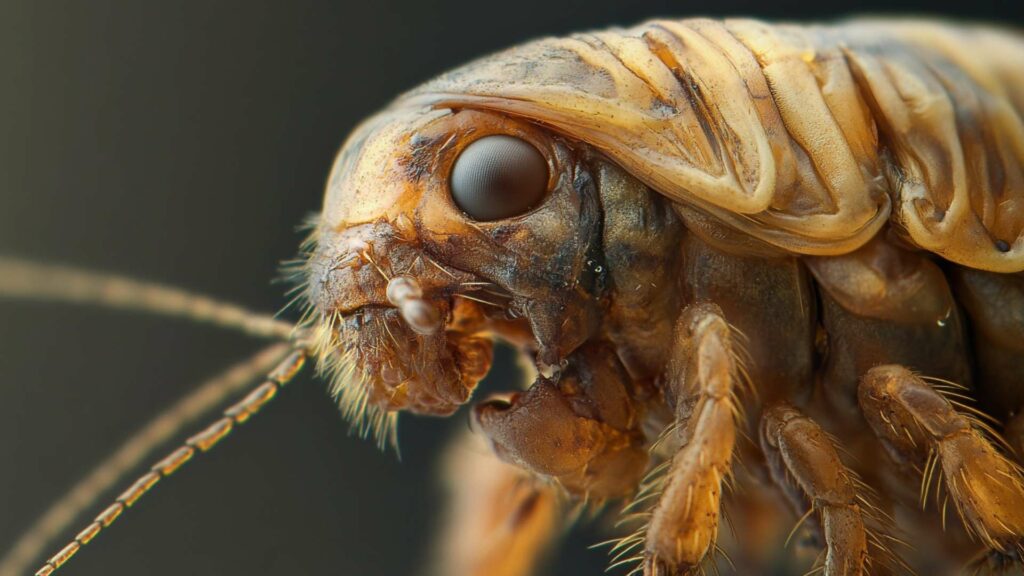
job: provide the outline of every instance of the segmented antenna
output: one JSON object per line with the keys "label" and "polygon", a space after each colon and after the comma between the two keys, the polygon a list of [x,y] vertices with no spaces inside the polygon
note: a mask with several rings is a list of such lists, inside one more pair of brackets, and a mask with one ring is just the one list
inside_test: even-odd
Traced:
{"label": "segmented antenna", "polygon": [[0,297],[6,296],[27,299],[97,305],[177,317],[237,330],[258,337],[287,340],[291,335],[295,325],[277,319],[269,315],[256,313],[235,305],[167,286],[67,266],[43,264],[7,257],[0,256]]}
{"label": "segmented antenna", "polygon": [[291,381],[304,365],[308,352],[304,349],[296,349],[275,367],[267,376],[267,380],[255,388],[241,400],[223,412],[223,416],[187,440],[180,446],[154,465],[119,496],[68,544],[53,556],[36,572],[36,576],[49,576],[69,561],[82,547],[90,542],[103,530],[109,527],[126,509],[131,507],[160,480],[170,475],[194,457],[199,452],[207,452],[232,431],[235,426],[245,423],[276,395],[279,389]]}
{"label": "segmented antenna", "polygon": [[295,346],[289,343],[277,343],[266,348],[200,384],[178,401],[155,417],[131,436],[115,451],[95,467],[46,510],[19,538],[0,561],[0,576],[23,576],[29,567],[52,542],[54,538],[61,536],[78,519],[81,513],[94,506],[103,494],[120,482],[158,449],[199,418],[203,418],[223,403],[228,396],[239,392],[274,368]]}

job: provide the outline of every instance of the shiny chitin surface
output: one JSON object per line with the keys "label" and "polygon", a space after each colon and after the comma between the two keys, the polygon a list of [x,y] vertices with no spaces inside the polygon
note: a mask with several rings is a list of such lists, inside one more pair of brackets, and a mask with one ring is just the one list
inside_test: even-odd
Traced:
{"label": "shiny chitin surface", "polygon": [[[467,401],[489,368],[495,337],[515,345],[537,374],[530,387],[485,400],[474,408],[473,428],[504,463],[490,475],[462,472],[462,490],[490,495],[473,510],[461,505],[448,533],[481,540],[480,546],[448,544],[447,574],[525,574],[554,537],[558,489],[581,501],[632,500],[637,525],[614,545],[613,554],[649,576],[698,572],[726,545],[739,572],[765,573],[794,523],[808,534],[804,542],[826,549],[820,560],[827,575],[900,572],[911,566],[938,574],[955,573],[967,563],[1020,563],[1024,529],[1024,483],[1010,447],[1023,443],[1024,336],[1024,39],[1010,30],[917,21],[858,21],[828,26],[771,25],[749,20],[683,20],[535,41],[473,62],[409,92],[356,130],[337,157],[302,276],[324,368],[347,415],[386,441],[398,411],[446,416]],[[504,157],[490,160],[481,144],[458,169],[460,155],[475,142],[499,135]],[[500,189],[529,195],[507,203],[481,183],[500,177]],[[494,541],[516,550],[516,562],[503,562]],[[723,509],[731,514],[734,536],[719,529]],[[529,173],[515,180],[516,158],[528,158]],[[476,165],[501,167],[483,176],[472,172]],[[785,502],[792,517],[772,508]]]}

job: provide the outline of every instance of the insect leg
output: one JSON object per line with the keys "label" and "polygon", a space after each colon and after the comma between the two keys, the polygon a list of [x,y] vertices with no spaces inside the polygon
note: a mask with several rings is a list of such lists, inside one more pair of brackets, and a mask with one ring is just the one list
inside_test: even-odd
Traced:
{"label": "insect leg", "polygon": [[684,445],[672,459],[661,488],[661,494],[647,526],[643,567],[645,575],[654,576],[688,574],[696,570],[714,544],[718,530],[722,485],[730,474],[736,431],[736,422],[740,409],[736,396],[739,385],[739,365],[732,343],[732,332],[717,306],[702,304],[685,308],[677,324],[666,393],[674,396],[677,425],[674,430]]}
{"label": "insect leg", "polygon": [[796,409],[786,404],[779,404],[767,409],[762,418],[760,437],[762,447],[768,459],[773,478],[799,510],[810,506],[800,522],[804,522],[813,512],[823,534],[827,552],[824,565],[824,575],[829,576],[849,576],[867,574],[869,542],[872,537],[865,524],[865,501],[858,496],[858,481],[841,461],[833,441],[820,426]]}
{"label": "insect leg", "polygon": [[479,435],[463,434],[448,450],[445,474],[449,490],[448,516],[439,546],[433,573],[442,576],[530,576],[544,552],[558,539],[561,509],[556,487],[537,478],[516,466],[500,461],[489,449]]}
{"label": "insect leg", "polygon": [[295,329],[293,324],[278,320],[270,315],[256,313],[238,306],[163,285],[135,280],[119,276],[93,272],[65,266],[41,264],[0,256],[0,298],[4,297],[96,305],[183,318],[236,330],[258,337],[285,340],[291,338]]}
{"label": "insect leg", "polygon": [[209,412],[226,398],[271,369],[287,354],[291,346],[283,343],[273,345],[205,382],[148,423],[145,427],[135,433],[111,455],[96,466],[43,514],[14,544],[0,562],[0,576],[18,576],[25,573],[29,563],[37,559],[41,552],[88,508],[92,507],[103,494],[184,427]]}
{"label": "insect leg", "polygon": [[1002,441],[997,433],[983,421],[984,415],[956,400],[958,393],[955,385],[939,383],[932,385],[902,366],[886,365],[871,369],[862,379],[859,388],[859,403],[870,426],[896,461],[914,466],[923,471],[922,488],[922,505],[935,475],[939,477],[968,531],[995,553],[1020,559],[1024,546],[1024,476],[1020,467],[1001,453],[996,443]]}

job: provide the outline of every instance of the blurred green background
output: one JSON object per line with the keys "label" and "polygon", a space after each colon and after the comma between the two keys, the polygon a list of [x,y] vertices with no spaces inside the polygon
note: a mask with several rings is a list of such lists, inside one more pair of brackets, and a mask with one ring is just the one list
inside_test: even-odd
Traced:
{"label": "blurred green background", "polygon": [[[670,15],[747,15],[778,19],[832,18],[861,11],[935,12],[1020,24],[1020,10],[1011,3],[728,1],[709,3],[524,0],[504,3],[377,0],[370,2],[40,2],[4,0],[0,13],[0,253],[73,264],[171,283],[270,312],[282,306],[284,286],[272,284],[278,262],[294,255],[301,237],[294,227],[319,207],[321,188],[335,151],[351,128],[399,92],[478,55],[534,37]],[[404,417],[400,426],[403,460],[350,436],[323,384],[306,375],[241,432],[161,486],[69,566],[68,576],[97,574],[200,575],[272,574],[411,575],[422,573],[442,510],[436,462],[447,439],[467,425],[464,411],[447,420]],[[53,500],[138,427],[198,382],[254,351],[261,343],[212,328],[177,321],[92,309],[0,301],[0,547],[5,547]],[[601,574],[606,552],[586,547],[606,536],[591,527],[574,529],[549,566],[549,575]],[[488,386],[508,388],[511,365],[507,353],[500,358]]]}

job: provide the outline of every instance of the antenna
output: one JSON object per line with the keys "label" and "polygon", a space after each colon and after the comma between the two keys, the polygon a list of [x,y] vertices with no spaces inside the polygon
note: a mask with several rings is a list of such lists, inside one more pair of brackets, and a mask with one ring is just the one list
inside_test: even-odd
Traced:
{"label": "antenna", "polygon": [[94,506],[101,496],[135,469],[157,449],[198,419],[204,417],[231,395],[236,394],[272,369],[289,353],[293,346],[287,342],[271,345],[200,384],[133,434],[115,451],[97,465],[50,506],[15,542],[0,560],[0,576],[22,576],[46,547],[80,517],[82,512]]}
{"label": "antenna", "polygon": [[136,280],[116,275],[93,272],[69,266],[42,264],[0,255],[0,297],[13,297],[25,299],[96,305],[189,319],[193,321],[233,329],[257,337],[286,340],[291,338],[295,325],[277,319],[270,315],[260,314],[232,304],[164,285]]}
{"label": "antenna", "polygon": [[276,395],[280,388],[292,380],[305,364],[308,354],[305,348],[297,348],[267,374],[266,380],[238,402],[223,412],[223,416],[190,438],[155,464],[120,495],[69,543],[54,555],[36,572],[36,576],[49,576],[65,564],[84,546],[93,540],[101,531],[106,529],[127,509],[135,504],[162,479],[172,474],[199,453],[209,451],[237,426],[245,423]]}

